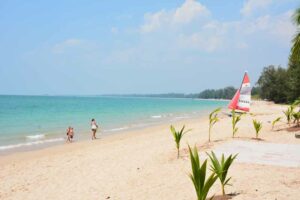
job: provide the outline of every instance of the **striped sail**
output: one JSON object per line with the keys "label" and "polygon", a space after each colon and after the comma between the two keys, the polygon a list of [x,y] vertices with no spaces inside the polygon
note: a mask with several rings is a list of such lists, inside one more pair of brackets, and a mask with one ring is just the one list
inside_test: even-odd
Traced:
{"label": "striped sail", "polygon": [[249,77],[246,71],[242,82],[242,83],[240,87],[235,94],[228,106],[229,109],[239,110],[248,112],[250,110],[251,94],[251,89]]}

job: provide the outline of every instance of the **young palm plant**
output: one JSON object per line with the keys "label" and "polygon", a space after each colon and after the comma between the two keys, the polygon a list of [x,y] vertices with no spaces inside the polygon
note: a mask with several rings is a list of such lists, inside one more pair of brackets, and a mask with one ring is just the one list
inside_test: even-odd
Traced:
{"label": "young palm plant", "polygon": [[299,112],[293,113],[293,117],[295,122],[296,122],[298,128],[300,125],[300,110]]}
{"label": "young palm plant", "polygon": [[212,150],[211,154],[206,153],[208,155],[210,159],[212,164],[211,166],[211,170],[216,174],[219,179],[221,183],[223,197],[225,194],[225,187],[226,185],[230,185],[229,182],[231,178],[232,177],[227,178],[227,175],[229,168],[237,156],[237,154],[233,156],[233,155],[228,156],[230,157],[225,158],[223,153],[220,162],[213,151]]}
{"label": "young palm plant", "polygon": [[282,112],[285,114],[287,121],[288,124],[290,124],[291,119],[292,121],[294,106],[293,105],[289,106],[287,110]]}
{"label": "young palm plant", "polygon": [[255,129],[256,133],[256,140],[258,137],[259,133],[262,128],[262,122],[260,122],[254,119],[253,121],[253,125]]}
{"label": "young palm plant", "polygon": [[219,121],[218,114],[218,113],[221,109],[222,108],[218,108],[216,109],[209,114],[209,141],[210,143],[211,134],[211,130],[214,124]]}
{"label": "young palm plant", "polygon": [[189,145],[189,150],[190,158],[191,162],[192,172],[190,175],[190,177],[193,183],[196,192],[197,198],[197,200],[206,200],[207,194],[208,196],[209,191],[215,182],[218,177],[215,173],[212,173],[206,180],[206,172],[207,160],[205,160],[202,164],[201,166],[200,161],[198,154],[197,148],[195,146],[193,150],[192,150]]}
{"label": "young palm plant", "polygon": [[171,125],[170,129],[173,135],[175,143],[176,143],[177,153],[177,158],[179,158],[180,150],[180,144],[181,140],[184,135],[185,134],[191,130],[184,131],[185,127],[184,125],[180,131],[176,131],[173,125]]}
{"label": "young palm plant", "polygon": [[235,110],[232,110],[232,137],[234,138],[236,133],[238,130],[237,126],[236,128],[237,123],[241,120],[241,115],[236,115],[236,114]]}
{"label": "young palm plant", "polygon": [[273,122],[272,120],[272,131],[274,128],[275,124],[279,122],[281,119],[281,117],[276,118]]}

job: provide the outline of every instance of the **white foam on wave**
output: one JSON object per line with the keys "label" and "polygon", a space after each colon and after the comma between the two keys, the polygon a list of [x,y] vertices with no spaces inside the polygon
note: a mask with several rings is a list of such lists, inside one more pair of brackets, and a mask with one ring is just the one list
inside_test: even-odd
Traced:
{"label": "white foam on wave", "polygon": [[128,129],[128,127],[119,127],[121,128],[116,128],[110,129],[107,131],[112,132],[119,131]]}
{"label": "white foam on wave", "polygon": [[56,138],[52,139],[42,140],[30,142],[24,143],[15,144],[3,146],[0,146],[0,151],[3,150],[15,149],[16,148],[25,147],[41,144],[50,143],[55,142],[62,141],[65,139],[63,138]]}
{"label": "white foam on wave", "polygon": [[162,118],[162,115],[154,115],[152,116],[150,117],[152,118]]}
{"label": "white foam on wave", "polygon": [[26,139],[35,140],[41,139],[46,137],[45,136],[44,134],[38,134],[36,135],[30,135],[26,136]]}
{"label": "white foam on wave", "polygon": [[179,117],[175,117],[175,119],[186,119],[190,117],[187,116],[177,116]]}

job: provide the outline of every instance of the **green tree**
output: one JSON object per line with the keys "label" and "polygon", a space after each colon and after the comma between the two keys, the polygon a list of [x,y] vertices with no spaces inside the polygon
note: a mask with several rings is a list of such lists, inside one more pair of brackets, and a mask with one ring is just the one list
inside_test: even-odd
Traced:
{"label": "green tree", "polygon": [[288,72],[289,78],[289,85],[290,89],[288,97],[289,102],[291,102],[300,97],[300,8],[297,8],[293,15],[293,21],[297,28],[297,31],[292,41],[293,43],[291,50],[291,52],[289,62]]}
{"label": "green tree", "polygon": [[293,21],[294,23],[297,27],[297,31],[292,41],[293,43],[291,50],[291,54],[290,59],[294,61],[300,61],[300,8],[298,8],[295,12],[293,16]]}
{"label": "green tree", "polygon": [[300,97],[300,61],[294,61],[290,60],[289,65],[287,72],[288,74],[288,79],[287,81],[289,89],[288,92],[288,97],[287,97],[289,102],[293,102],[295,100]]}
{"label": "green tree", "polygon": [[289,84],[287,80],[289,79],[288,74],[286,69],[280,67],[276,67],[272,65],[269,66],[264,68],[263,71],[260,76],[258,82],[257,82],[260,88],[260,96],[262,99],[266,99],[274,101],[276,103],[284,103],[288,101],[287,97],[290,89],[289,88]]}

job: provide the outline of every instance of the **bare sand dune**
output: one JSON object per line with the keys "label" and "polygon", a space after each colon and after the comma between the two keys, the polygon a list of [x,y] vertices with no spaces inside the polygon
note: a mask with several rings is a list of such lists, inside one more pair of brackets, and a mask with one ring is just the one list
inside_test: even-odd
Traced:
{"label": "bare sand dune", "polygon": [[[226,153],[240,153],[238,160],[234,162],[229,172],[232,177],[232,187],[228,186],[226,192],[231,193],[234,200],[275,199],[300,200],[300,179],[299,156],[295,151],[299,151],[300,141],[294,137],[294,132],[287,131],[287,125],[282,121],[275,127],[275,131],[271,131],[271,121],[282,114],[282,110],[286,107],[262,102],[254,102],[251,115],[244,116],[238,126],[237,138],[231,139],[231,125],[230,118],[225,115],[221,116],[221,121],[217,123],[213,129],[212,136],[213,142],[207,144],[208,132],[208,122],[207,117],[176,122],[175,126],[179,128],[184,124],[193,130],[183,139],[180,159],[176,159],[175,145],[169,129],[169,124],[156,126],[111,136],[95,141],[89,141],[59,146],[41,150],[5,156],[0,156],[0,199],[49,199],[80,200],[85,199],[144,200],[187,200],[196,199],[194,189],[188,175],[190,171],[190,164],[187,151],[187,144],[192,145],[196,144],[201,154],[213,150]],[[254,118],[263,122],[263,128],[260,136],[263,141],[257,141],[252,139],[255,135],[252,123]],[[220,199],[221,191],[218,181],[211,190],[210,195],[216,194],[216,199]]]}

